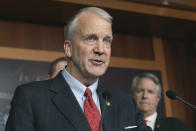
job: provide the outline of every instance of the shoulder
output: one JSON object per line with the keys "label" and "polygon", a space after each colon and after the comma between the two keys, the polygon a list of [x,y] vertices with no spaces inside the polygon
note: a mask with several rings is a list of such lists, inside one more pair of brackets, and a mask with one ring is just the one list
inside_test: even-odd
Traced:
{"label": "shoulder", "polygon": [[16,88],[16,92],[19,91],[25,91],[30,92],[38,90],[40,91],[41,90],[45,90],[43,89],[49,88],[52,82],[52,80],[45,80],[43,81],[37,81],[31,82],[24,84],[20,85],[17,87]]}
{"label": "shoulder", "polygon": [[161,120],[169,123],[184,124],[185,123],[183,120],[173,117],[162,117]]}
{"label": "shoulder", "polygon": [[52,82],[52,80],[47,80],[43,81],[37,81],[24,84],[21,85],[15,88],[17,89],[15,90],[13,99],[21,100],[22,101],[23,99],[32,98],[36,98],[43,95],[43,94],[47,93],[48,88],[49,89]]}
{"label": "shoulder", "polygon": [[162,117],[160,118],[159,119],[159,120],[162,125],[169,126],[177,128],[181,129],[179,130],[182,131],[180,130],[184,131],[187,131],[188,129],[188,127],[186,123],[184,123],[186,122],[178,118],[174,117]]}

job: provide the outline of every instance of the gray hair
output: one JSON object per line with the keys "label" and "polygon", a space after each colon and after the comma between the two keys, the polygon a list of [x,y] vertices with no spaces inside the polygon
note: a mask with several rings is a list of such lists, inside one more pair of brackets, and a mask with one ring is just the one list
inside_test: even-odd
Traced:
{"label": "gray hair", "polygon": [[144,73],[140,74],[134,77],[132,83],[131,89],[131,93],[133,93],[137,87],[138,86],[138,82],[143,78],[147,78],[151,80],[156,84],[158,92],[158,96],[161,97],[162,91],[160,80],[159,81],[158,77],[151,73]]}
{"label": "gray hair", "polygon": [[96,14],[102,17],[109,22],[110,22],[112,28],[112,16],[104,10],[100,8],[94,7],[88,7],[86,8],[81,9],[68,21],[65,31],[65,37],[66,39],[71,41],[75,32],[75,28],[77,24],[79,16],[84,12],[91,12]]}

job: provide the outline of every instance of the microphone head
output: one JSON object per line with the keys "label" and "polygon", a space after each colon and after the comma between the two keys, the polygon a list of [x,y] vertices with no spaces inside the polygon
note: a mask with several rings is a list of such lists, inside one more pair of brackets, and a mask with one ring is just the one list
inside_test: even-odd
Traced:
{"label": "microphone head", "polygon": [[166,94],[170,99],[175,100],[177,96],[178,96],[176,92],[169,90],[166,92]]}
{"label": "microphone head", "polygon": [[109,100],[111,96],[109,92],[108,91],[104,91],[103,94],[102,94],[104,99],[107,100],[105,99]]}

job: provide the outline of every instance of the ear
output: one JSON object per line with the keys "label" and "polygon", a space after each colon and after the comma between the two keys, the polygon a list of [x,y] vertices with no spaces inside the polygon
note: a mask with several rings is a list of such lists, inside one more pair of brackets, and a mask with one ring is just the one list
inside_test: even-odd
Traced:
{"label": "ear", "polygon": [[67,57],[71,57],[72,55],[72,46],[71,41],[67,40],[65,40],[64,45],[64,50]]}

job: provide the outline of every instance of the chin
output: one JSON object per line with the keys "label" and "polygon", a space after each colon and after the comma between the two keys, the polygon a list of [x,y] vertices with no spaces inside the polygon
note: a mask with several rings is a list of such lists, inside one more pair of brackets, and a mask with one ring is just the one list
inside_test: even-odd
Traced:
{"label": "chin", "polygon": [[103,66],[102,68],[96,67],[97,68],[93,68],[90,72],[96,76],[101,76],[106,72],[106,68],[103,69]]}
{"label": "chin", "polygon": [[148,110],[149,108],[148,107],[140,106],[138,107],[143,110]]}
{"label": "chin", "polygon": [[99,77],[103,75],[105,73],[97,72],[98,73],[94,72],[91,74],[96,77]]}
{"label": "chin", "polygon": [[97,78],[102,76],[105,72],[106,71],[93,71],[88,73],[91,75],[89,76]]}

